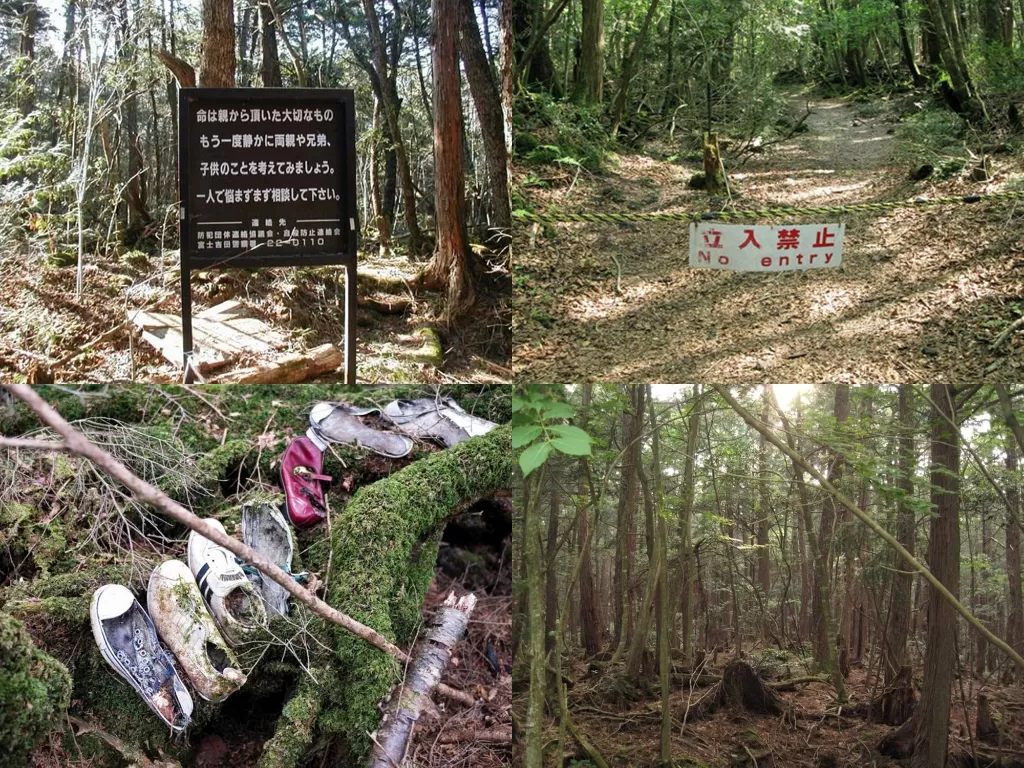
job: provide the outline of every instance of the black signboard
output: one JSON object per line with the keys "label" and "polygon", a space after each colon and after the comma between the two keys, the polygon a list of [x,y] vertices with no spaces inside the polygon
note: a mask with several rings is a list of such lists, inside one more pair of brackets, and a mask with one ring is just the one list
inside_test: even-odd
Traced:
{"label": "black signboard", "polygon": [[179,94],[179,172],[183,350],[187,377],[195,370],[189,365],[192,348],[190,270],[203,268],[341,265],[346,269],[345,383],[355,383],[356,244],[357,234],[354,92],[345,89],[183,88]]}

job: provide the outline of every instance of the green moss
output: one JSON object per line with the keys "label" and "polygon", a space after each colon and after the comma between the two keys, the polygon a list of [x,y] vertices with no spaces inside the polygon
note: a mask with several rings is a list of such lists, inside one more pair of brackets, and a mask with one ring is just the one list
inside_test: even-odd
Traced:
{"label": "green moss", "polygon": [[317,681],[307,675],[302,680],[295,694],[284,707],[273,737],[266,743],[257,768],[289,768],[298,764],[311,743],[317,718],[320,713],[323,697],[322,689],[330,682],[334,682],[337,678],[325,667],[316,667],[311,670]]}
{"label": "green moss", "polygon": [[[464,503],[492,494],[497,489],[511,487],[514,469],[509,427],[505,426],[419,461],[388,477],[360,490],[332,523],[331,547],[334,566],[328,588],[331,605],[373,628],[396,644],[407,648],[414,639],[425,593],[433,574],[440,530],[451,513]],[[346,734],[358,761],[368,755],[369,741],[366,734],[376,730],[379,720],[378,703],[402,674],[398,662],[342,629],[333,627],[335,653],[344,681],[320,722],[323,729]],[[307,559],[323,560],[327,541],[312,547]]]}
{"label": "green moss", "polygon": [[62,729],[63,717],[69,703],[71,683],[67,668],[47,654],[36,648],[21,622],[7,615],[0,614],[0,765],[15,767],[28,764],[31,751],[53,730]]}

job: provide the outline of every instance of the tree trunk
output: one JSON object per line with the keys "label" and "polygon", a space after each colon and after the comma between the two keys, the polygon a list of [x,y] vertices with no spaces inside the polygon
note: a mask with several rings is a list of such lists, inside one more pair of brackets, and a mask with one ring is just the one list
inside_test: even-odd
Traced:
{"label": "tree trunk", "polygon": [[618,660],[624,655],[628,641],[633,634],[633,619],[630,595],[630,585],[632,580],[635,545],[633,532],[635,512],[638,502],[638,470],[640,458],[640,435],[643,428],[643,388],[638,385],[626,385],[630,404],[622,416],[623,428],[623,446],[625,450],[622,467],[617,524],[614,593],[616,613],[616,634],[617,644],[613,659]]}
{"label": "tree trunk", "polygon": [[[384,112],[395,152],[402,191],[405,222],[409,231],[409,249],[414,254],[419,254],[423,248],[423,237],[419,227],[416,212],[416,199],[408,157],[398,122],[399,102],[387,63],[387,49],[381,32],[375,5],[373,0],[363,0],[363,7],[366,18],[375,71],[384,105]],[[456,139],[461,151],[461,133],[457,133]],[[453,19],[448,19],[444,24],[450,27]],[[459,173],[461,179],[461,154],[459,164]],[[435,66],[447,64],[435,61]],[[461,110],[460,113],[460,125],[458,130],[461,131]],[[437,76],[435,72],[435,89]],[[446,0],[446,6],[451,0]]]}
{"label": "tree trunk", "polygon": [[[125,73],[125,96],[122,108],[123,122],[128,153],[128,178],[125,186],[124,197],[127,210],[127,225],[123,239],[126,245],[134,245],[142,234],[143,228],[150,220],[146,198],[145,167],[138,127],[138,105],[136,91],[136,51],[134,31],[129,26],[127,2],[123,2],[117,7],[122,38],[119,54]],[[137,14],[137,6],[132,10]]]}
{"label": "tree trunk", "polygon": [[576,92],[578,101],[585,104],[600,104],[603,99],[605,41],[604,36],[604,0],[582,0],[582,36],[580,41],[581,53]]}
{"label": "tree trunk", "polygon": [[435,256],[424,272],[423,287],[445,289],[447,298],[445,312],[450,319],[465,315],[475,302],[475,289],[469,258],[468,240],[466,230],[462,135],[463,130],[458,59],[458,21],[460,0],[433,0],[432,66],[435,121],[434,126],[435,210],[437,233]]}
{"label": "tree trunk", "polygon": [[[1009,605],[1007,615],[1007,641],[1019,654],[1024,655],[1024,601],[1022,603],[1020,531],[1015,520],[1007,519],[1005,529],[1005,559],[1008,584]],[[1012,479],[1016,476],[1018,461],[1017,447],[1012,439],[1007,439],[1005,464],[1010,481],[1006,491],[1007,500],[1018,520],[1020,519],[1020,489]],[[1004,682],[1008,684],[1019,678],[1016,668],[1011,665],[1004,676]]]}
{"label": "tree trunk", "polygon": [[460,49],[469,87],[479,120],[487,171],[488,187],[492,217],[492,226],[488,241],[500,245],[507,244],[511,228],[511,205],[509,195],[508,160],[505,149],[500,99],[497,85],[481,40],[472,0],[459,0],[461,33]]}
{"label": "tree trunk", "polygon": [[895,5],[901,52],[906,66],[911,76],[915,86],[919,87],[924,85],[927,81],[920,71],[916,61],[907,28],[906,0],[895,0]]}
{"label": "tree trunk", "polygon": [[[774,633],[769,617],[770,573],[769,524],[769,503],[767,453],[767,440],[761,435],[758,450],[758,476],[757,549],[758,586],[760,594],[762,617],[762,630],[764,638],[771,637]],[[768,387],[764,386],[762,396],[762,421],[766,424],[770,424]]]}
{"label": "tree trunk", "polygon": [[388,143],[384,136],[383,123],[383,110],[380,98],[375,96],[373,119],[373,137],[370,142],[370,186],[371,200],[378,231],[380,255],[384,256],[390,253],[391,234],[390,229],[390,219],[385,210],[381,187],[380,175],[382,170],[381,155],[382,145]]}
{"label": "tree trunk", "polygon": [[[559,531],[559,520],[561,509],[558,480],[554,476],[554,466],[548,466],[550,505],[546,540],[545,563],[545,655],[549,657],[555,645],[555,628],[558,615],[558,582],[556,569],[557,547]],[[549,687],[554,687],[554,681],[550,681]]]}
{"label": "tree trunk", "polygon": [[25,75],[25,92],[20,107],[21,113],[26,116],[35,109],[37,80],[36,73],[36,37],[38,25],[38,9],[36,0],[25,0],[20,5],[21,27],[20,31],[19,54],[26,61],[27,67]]}
{"label": "tree trunk", "polygon": [[[896,537],[912,556],[915,548],[915,518],[913,505],[914,491],[913,475],[916,464],[914,445],[913,386],[908,384],[900,384],[898,394],[899,437],[898,472],[897,486],[902,493],[897,499]],[[911,616],[911,593],[913,574],[907,571],[899,554],[893,551],[891,566],[893,570],[890,608],[883,651],[884,683],[887,688],[892,685],[902,669],[908,662],[906,648]],[[892,726],[900,723],[885,721]]]}
{"label": "tree trunk", "polygon": [[269,0],[263,0],[259,5],[259,13],[261,56],[260,74],[263,87],[282,87],[282,78],[277,40],[277,29],[273,11],[269,4]]}
{"label": "tree trunk", "polygon": [[529,645],[530,660],[529,693],[525,729],[525,768],[543,768],[543,748],[545,740],[542,734],[546,693],[545,627],[545,605],[543,581],[543,565],[540,547],[541,528],[540,521],[540,502],[544,470],[543,466],[526,478],[524,500],[525,519],[523,528],[524,542],[524,568],[527,574],[527,597],[529,620]]}
{"label": "tree trunk", "polygon": [[233,0],[202,0],[203,30],[199,79],[199,87],[235,87],[235,44]]}
{"label": "tree trunk", "polygon": [[[809,552],[813,566],[814,588],[812,604],[812,623],[814,659],[818,667],[825,670],[829,675],[840,701],[846,701],[845,683],[837,662],[834,644],[829,641],[833,628],[833,620],[828,586],[827,567],[827,553],[820,544],[813,525],[810,505],[802,467],[790,457],[800,499],[800,505],[804,518],[804,526],[807,537]],[[789,449],[795,452],[795,441],[787,418],[772,394],[772,403],[781,420]],[[801,422],[798,417],[798,429]]]}
{"label": "tree trunk", "polygon": [[612,138],[616,136],[623,119],[628,96],[629,89],[637,59],[645,44],[647,35],[655,13],[659,0],[651,0],[646,16],[629,53],[624,60],[620,75],[619,87],[612,110],[612,126],[610,132]]}
{"label": "tree trunk", "polygon": [[692,536],[692,516],[694,496],[694,465],[698,442],[699,426],[703,404],[700,385],[694,385],[692,410],[687,423],[687,438],[682,485],[683,499],[679,514],[680,558],[682,577],[681,581],[682,649],[685,664],[691,665],[693,658],[693,629],[695,572]]}
{"label": "tree trunk", "polygon": [[[578,538],[581,546],[580,603],[582,634],[582,644],[588,656],[596,655],[600,650],[603,640],[603,627],[601,606],[594,585],[593,567],[591,560],[591,547],[587,506],[583,501],[587,496],[586,479],[589,475],[588,457],[584,456],[580,458],[578,481]],[[589,418],[593,385],[583,383],[582,404],[577,413],[579,427],[586,431]],[[599,511],[594,508],[595,522]]]}
{"label": "tree trunk", "polygon": [[[959,523],[959,450],[954,401],[955,390],[952,385],[932,384],[930,390],[932,403],[931,472],[931,502],[935,513],[930,522],[928,557],[928,568],[956,598],[959,594],[960,548]],[[927,630],[922,691],[915,722],[913,768],[931,768],[944,765],[948,754],[948,739],[951,689],[956,663],[954,648],[957,619],[956,611],[935,588],[930,586],[927,613]]]}

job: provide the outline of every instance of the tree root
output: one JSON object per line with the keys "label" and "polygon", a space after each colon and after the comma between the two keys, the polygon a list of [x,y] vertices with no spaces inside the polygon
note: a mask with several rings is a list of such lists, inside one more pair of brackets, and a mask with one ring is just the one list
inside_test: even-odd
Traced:
{"label": "tree root", "polygon": [[695,704],[688,707],[684,714],[686,719],[691,721],[709,716],[723,707],[746,710],[754,713],[778,715],[782,714],[782,699],[773,689],[760,680],[748,663],[735,659],[726,666],[721,680]]}
{"label": "tree root", "polygon": [[[304,676],[295,694],[284,707],[273,736],[264,746],[257,768],[284,768],[297,765],[312,742],[315,723],[322,709],[323,692],[311,676]],[[320,678],[326,670],[314,670],[313,674]]]}

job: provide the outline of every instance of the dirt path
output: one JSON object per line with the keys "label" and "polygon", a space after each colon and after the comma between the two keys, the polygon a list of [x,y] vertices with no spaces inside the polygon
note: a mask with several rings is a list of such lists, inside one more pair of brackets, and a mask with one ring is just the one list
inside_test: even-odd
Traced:
{"label": "dirt path", "polygon": [[[988,347],[1024,309],[1024,250],[1019,233],[1021,213],[1011,206],[961,206],[827,217],[847,224],[843,266],[837,269],[759,274],[689,269],[687,223],[558,224],[543,234],[525,227],[517,234],[515,300],[516,333],[515,370],[518,377],[538,381],[608,380],[715,381],[900,381],[1016,379],[1024,369],[1024,333],[1016,333],[994,353]],[[812,99],[806,131],[742,163],[736,156],[724,157],[739,207],[761,207],[764,203],[819,206],[996,191],[1010,178],[1024,176],[1024,164],[1013,158],[996,162],[996,181],[983,185],[960,179],[937,183],[909,181],[906,164],[895,163],[894,119],[884,114],[864,116],[860,107],[843,101]],[[687,189],[686,182],[695,169],[640,155],[624,155],[608,172],[570,184],[573,175],[553,171],[550,187],[527,189],[537,206],[586,211],[690,211],[707,209],[706,195]],[[759,223],[826,223],[818,217]],[[805,100],[794,98],[794,113],[803,116]]]}

